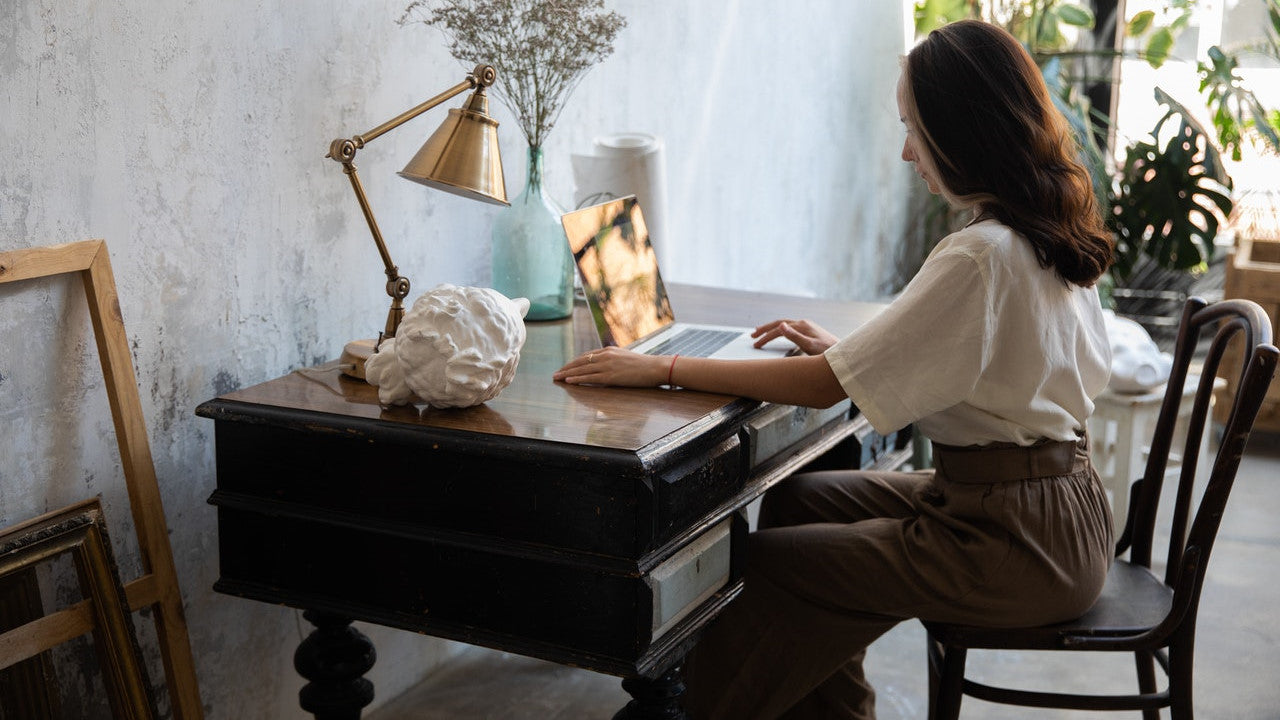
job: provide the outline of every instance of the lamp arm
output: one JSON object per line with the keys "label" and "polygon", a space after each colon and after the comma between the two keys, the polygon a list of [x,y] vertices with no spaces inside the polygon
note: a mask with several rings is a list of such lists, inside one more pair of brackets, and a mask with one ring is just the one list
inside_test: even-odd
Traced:
{"label": "lamp arm", "polygon": [[341,138],[333,140],[326,156],[342,164],[344,172],[348,177],[383,262],[387,278],[386,291],[392,302],[383,334],[384,337],[394,337],[404,313],[403,300],[410,292],[410,281],[400,274],[389,253],[359,178],[354,161],[355,155],[365,144],[431,109],[468,90],[475,89],[481,90],[492,85],[496,78],[496,72],[492,66],[478,65],[464,81],[365,133],[348,138]]}
{"label": "lamp arm", "polygon": [[408,121],[466,91],[474,88],[477,84],[472,75],[468,75],[467,79],[447,90],[427,100],[411,109],[365,133],[355,136],[352,140],[357,142],[359,147],[396,128]]}
{"label": "lamp arm", "polygon": [[385,289],[392,302],[384,329],[383,337],[394,337],[404,313],[403,300],[410,292],[410,281],[400,274],[397,266],[393,263],[364,191],[354,163],[347,161],[342,163],[344,172],[348,177],[383,262],[387,280]]}

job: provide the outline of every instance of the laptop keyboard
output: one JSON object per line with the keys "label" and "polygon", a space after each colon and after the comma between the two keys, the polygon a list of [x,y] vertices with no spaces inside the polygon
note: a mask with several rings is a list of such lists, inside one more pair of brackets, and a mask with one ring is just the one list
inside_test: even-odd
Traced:
{"label": "laptop keyboard", "polygon": [[740,331],[696,328],[687,328],[645,351],[649,355],[660,355],[677,354],[695,357],[707,357],[731,342],[742,334]]}

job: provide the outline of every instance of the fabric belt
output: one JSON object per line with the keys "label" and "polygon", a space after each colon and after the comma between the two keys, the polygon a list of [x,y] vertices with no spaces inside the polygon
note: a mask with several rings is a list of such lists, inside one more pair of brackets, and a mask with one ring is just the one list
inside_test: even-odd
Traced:
{"label": "fabric belt", "polygon": [[957,483],[992,483],[1066,475],[1083,470],[1088,463],[1087,438],[1083,437],[1077,441],[1044,441],[1028,447],[1002,443],[988,446],[952,446],[933,443],[934,465],[939,476]]}

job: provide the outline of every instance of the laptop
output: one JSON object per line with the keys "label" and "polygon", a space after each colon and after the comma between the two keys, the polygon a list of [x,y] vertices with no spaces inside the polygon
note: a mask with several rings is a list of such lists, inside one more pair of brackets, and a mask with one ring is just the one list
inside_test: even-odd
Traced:
{"label": "laptop", "polygon": [[778,338],[764,348],[754,348],[750,328],[677,322],[659,272],[656,255],[638,201],[632,195],[565,213],[562,222],[602,346],[623,346],[641,353],[737,359],[783,357],[797,350],[793,343]]}

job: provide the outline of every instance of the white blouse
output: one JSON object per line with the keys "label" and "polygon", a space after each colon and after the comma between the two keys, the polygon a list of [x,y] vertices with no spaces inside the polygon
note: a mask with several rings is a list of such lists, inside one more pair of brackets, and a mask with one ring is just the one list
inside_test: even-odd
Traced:
{"label": "white blouse", "polygon": [[1053,270],[1041,267],[1029,242],[1010,228],[990,219],[947,236],[935,247],[914,279],[882,313],[826,351],[825,357],[846,392],[876,430],[884,435],[914,422],[917,430],[936,442],[961,446],[1006,442],[1027,445],[1041,439],[1074,440],[1094,407],[1092,399],[1106,387],[1110,370],[1110,349],[1097,290],[1066,284]]}

